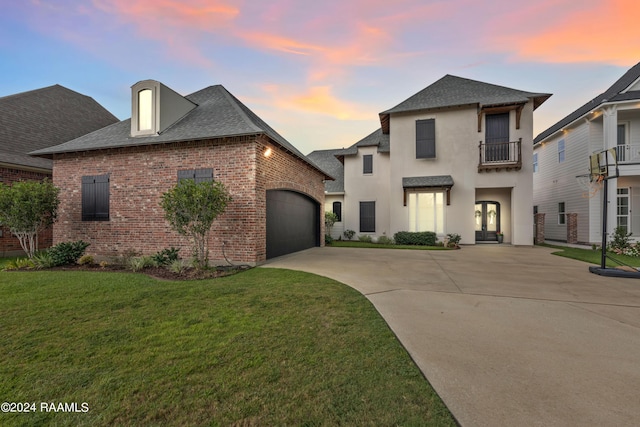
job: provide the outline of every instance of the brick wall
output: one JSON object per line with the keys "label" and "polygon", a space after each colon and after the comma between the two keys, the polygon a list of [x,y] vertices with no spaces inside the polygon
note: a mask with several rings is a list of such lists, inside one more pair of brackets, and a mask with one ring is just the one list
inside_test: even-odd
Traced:
{"label": "brick wall", "polygon": [[[160,202],[161,195],[177,183],[177,170],[184,169],[214,168],[214,179],[224,182],[233,199],[226,210],[214,223],[209,241],[210,257],[213,261],[223,260],[222,245],[228,259],[237,263],[260,263],[266,259],[266,190],[272,188],[285,188],[304,192],[323,204],[324,188],[321,175],[305,164],[272,145],[266,137],[242,137],[141,147],[133,147],[55,155],[53,182],[61,189],[60,220],[54,226],[54,243],[81,239],[90,243],[87,253],[106,256],[120,254],[131,249],[148,255],[171,246],[181,248],[181,256],[186,257],[192,254],[188,239],[172,231],[164,218]],[[94,222],[81,220],[81,176],[102,174],[110,174],[110,221]],[[267,146],[272,147],[273,155],[266,159],[262,154]]]}
{"label": "brick wall", "polygon": [[[51,174],[8,168],[0,168],[0,182],[9,185],[22,180],[26,181],[31,180],[35,180],[39,181],[47,177],[51,178]],[[0,226],[0,256],[6,256],[23,255],[24,253],[17,238],[13,236],[7,227]],[[52,246],[52,230],[48,229],[39,234],[38,238],[39,248],[46,248]]]}
{"label": "brick wall", "polygon": [[534,215],[535,233],[535,244],[543,244],[545,241],[545,213],[537,213]]}

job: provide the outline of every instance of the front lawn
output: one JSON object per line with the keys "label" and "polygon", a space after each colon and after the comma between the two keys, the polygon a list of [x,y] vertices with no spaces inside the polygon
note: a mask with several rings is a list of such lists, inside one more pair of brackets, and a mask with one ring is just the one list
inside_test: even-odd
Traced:
{"label": "front lawn", "polygon": [[[182,282],[159,281],[139,274],[94,272],[0,272],[0,402],[35,402],[38,410],[34,413],[0,413],[0,425],[180,425],[456,425],[449,412],[369,301],[356,291],[338,282],[303,272],[258,268],[232,276],[213,280]],[[69,413],[40,411],[40,402],[77,403],[80,410],[88,406],[88,412]]]}
{"label": "front lawn", "polygon": [[[560,250],[551,254],[578,260],[597,265],[601,265],[601,258],[602,254],[601,250],[595,250],[544,244],[543,246]],[[607,255],[608,255],[615,259],[620,261],[625,264],[635,267],[640,267],[640,260],[639,258],[615,254],[607,251]],[[609,259],[607,259],[606,264],[609,267],[616,267],[621,264],[616,263]]]}
{"label": "front lawn", "polygon": [[409,245],[384,244],[356,241],[334,240],[329,246],[336,247],[364,248],[392,249],[401,249],[424,250],[449,250],[453,248],[446,248],[443,246],[431,246]]}

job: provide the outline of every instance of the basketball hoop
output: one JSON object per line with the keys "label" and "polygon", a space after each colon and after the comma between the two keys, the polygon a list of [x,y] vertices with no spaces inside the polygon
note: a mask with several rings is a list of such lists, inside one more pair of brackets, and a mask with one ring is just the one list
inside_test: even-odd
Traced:
{"label": "basketball hoop", "polygon": [[596,174],[585,174],[583,175],[576,176],[576,179],[580,187],[584,190],[582,194],[582,198],[591,198],[595,196],[604,185],[605,177],[604,175]]}

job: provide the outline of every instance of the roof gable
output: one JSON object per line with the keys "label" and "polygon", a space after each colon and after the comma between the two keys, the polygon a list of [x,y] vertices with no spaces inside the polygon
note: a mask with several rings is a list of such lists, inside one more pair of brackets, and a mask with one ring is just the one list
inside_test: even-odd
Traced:
{"label": "roof gable", "polygon": [[310,153],[306,156],[310,159],[322,169],[330,174],[334,179],[333,181],[329,180],[325,182],[325,191],[329,193],[340,193],[344,192],[344,166],[342,162],[340,162],[336,156],[343,149],[331,149],[327,150],[317,150]]}
{"label": "roof gable", "polygon": [[459,77],[450,75],[446,75],[439,80],[392,108],[380,113],[381,122],[384,133],[388,133],[388,127],[389,115],[396,113],[476,105],[481,107],[521,104],[534,100],[534,110],[552,95],[544,93],[533,93]]}
{"label": "roof gable", "polygon": [[554,124],[538,135],[534,140],[534,144],[542,141],[597,108],[606,103],[618,102],[622,101],[640,99],[640,62],[629,70],[606,90]]}

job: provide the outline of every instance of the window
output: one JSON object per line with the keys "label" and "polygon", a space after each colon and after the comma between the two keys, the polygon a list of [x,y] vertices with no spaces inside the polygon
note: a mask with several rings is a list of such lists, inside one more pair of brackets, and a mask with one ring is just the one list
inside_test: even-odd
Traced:
{"label": "window", "polygon": [[566,140],[562,139],[558,141],[558,162],[561,163],[565,161],[565,141]]}
{"label": "window", "polygon": [[337,201],[335,202],[333,202],[333,212],[337,217],[337,222],[341,222],[342,221],[341,208],[341,202]]}
{"label": "window", "polygon": [[629,227],[629,188],[617,188],[617,226],[623,229],[625,233],[628,233]]}
{"label": "window", "polygon": [[538,214],[538,206],[536,205],[534,206],[533,207],[533,213],[534,215]]}
{"label": "window", "polygon": [[625,123],[617,124],[617,137],[616,156],[618,161],[623,161],[627,160],[627,133],[626,131],[627,127]]}
{"label": "window", "polygon": [[91,176],[82,176],[82,221],[109,221],[109,190],[110,174],[105,175]]}
{"label": "window", "polygon": [[363,155],[363,173],[366,174],[372,174],[373,172],[373,155]]}
{"label": "window", "polygon": [[565,208],[565,204],[566,203],[562,202],[558,204],[558,224],[560,225],[564,225],[566,222]]}
{"label": "window", "polygon": [[420,120],[416,121],[416,158],[436,158],[435,133],[435,119],[429,119],[427,120]]}
{"label": "window", "polygon": [[375,232],[375,201],[369,201],[367,202],[360,202],[360,232]]}
{"label": "window", "polygon": [[534,173],[538,171],[538,153],[534,153],[533,156],[533,171]]}
{"label": "window", "polygon": [[415,232],[430,231],[440,234],[444,234],[444,211],[445,201],[444,192],[414,192],[408,194],[409,220],[409,231]]}
{"label": "window", "polygon": [[205,182],[209,182],[213,181],[213,168],[203,168],[205,169],[181,170],[178,171],[178,181],[185,179],[193,179],[196,183]]}
{"label": "window", "polygon": [[152,113],[153,109],[152,98],[152,90],[148,89],[144,89],[138,92],[138,131],[148,131],[152,130],[153,123],[152,118],[153,118]]}

